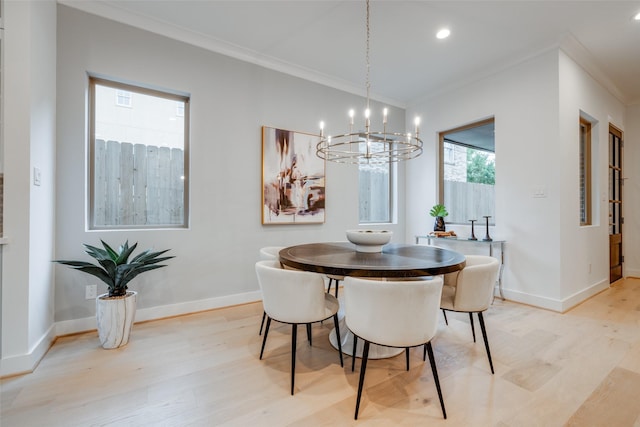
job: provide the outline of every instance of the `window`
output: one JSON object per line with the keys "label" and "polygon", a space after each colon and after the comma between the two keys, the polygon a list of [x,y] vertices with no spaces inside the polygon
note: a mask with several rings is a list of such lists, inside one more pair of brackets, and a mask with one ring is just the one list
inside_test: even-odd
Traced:
{"label": "window", "polygon": [[592,225],[591,183],[591,131],[592,123],[581,116],[579,126],[580,126],[579,147],[579,173],[580,225]]}
{"label": "window", "polygon": [[451,165],[455,164],[455,153],[454,146],[451,144],[445,144],[444,147],[444,160],[445,164],[451,164]]}
{"label": "window", "polygon": [[484,216],[491,216],[489,223],[495,225],[495,153],[494,118],[440,133],[440,203],[444,204],[450,214],[446,219],[447,223],[468,224],[471,219],[482,220]]}
{"label": "window", "polygon": [[131,92],[121,90],[116,90],[116,105],[123,107],[132,107]]}
{"label": "window", "polygon": [[395,163],[363,163],[359,165],[359,223],[363,224],[370,223],[388,223],[392,222],[392,195],[394,167]]}
{"label": "window", "polygon": [[[188,112],[189,100],[187,96],[145,88],[99,78],[90,77],[90,115],[89,228],[94,229],[111,229],[157,227],[186,227],[188,215]],[[177,104],[181,104],[184,115],[178,118],[176,114]],[[131,101],[135,96],[135,106]],[[124,110],[121,106],[130,107]]]}

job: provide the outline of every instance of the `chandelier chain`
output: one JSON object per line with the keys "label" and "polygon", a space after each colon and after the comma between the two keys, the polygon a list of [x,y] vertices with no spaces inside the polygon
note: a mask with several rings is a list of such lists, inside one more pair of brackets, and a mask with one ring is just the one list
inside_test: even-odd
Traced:
{"label": "chandelier chain", "polygon": [[370,107],[370,19],[369,0],[366,0],[366,93],[367,101],[366,105],[368,110]]}

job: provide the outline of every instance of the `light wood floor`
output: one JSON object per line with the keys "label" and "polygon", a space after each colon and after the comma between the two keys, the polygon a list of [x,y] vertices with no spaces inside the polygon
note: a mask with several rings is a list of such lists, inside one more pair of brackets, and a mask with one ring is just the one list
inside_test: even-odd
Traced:
{"label": "light wood floor", "polygon": [[340,368],[336,351],[327,343],[332,321],[313,327],[313,347],[309,347],[302,327],[299,333],[295,396],[289,395],[290,327],[273,323],[263,361],[258,360],[261,338],[257,333],[263,308],[258,303],[135,325],[129,346],[115,350],[101,350],[96,333],[59,338],[33,374],[4,379],[1,383],[1,426],[91,426],[95,425],[162,426],[348,426],[429,425],[461,426],[640,426],[640,279],[623,280],[564,315],[497,299],[485,316],[496,373],[491,375],[481,337],[473,344],[467,315],[450,313],[448,327],[442,320],[433,344],[449,419],[443,420],[429,364],[422,362],[421,348],[412,350],[411,371],[404,371],[404,356],[369,362],[359,421],[353,420],[359,365],[353,374],[350,369],[351,357],[345,357],[345,368]]}

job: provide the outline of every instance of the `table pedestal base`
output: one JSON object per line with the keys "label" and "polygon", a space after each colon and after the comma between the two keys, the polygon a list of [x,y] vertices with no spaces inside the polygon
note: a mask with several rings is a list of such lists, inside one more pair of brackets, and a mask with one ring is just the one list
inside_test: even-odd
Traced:
{"label": "table pedestal base", "polygon": [[[377,359],[388,358],[396,356],[405,350],[401,348],[388,347],[371,344],[368,359]],[[352,356],[354,335],[348,328],[344,319],[339,320],[339,324],[341,335],[341,345],[343,353]],[[355,357],[361,358],[364,345],[364,341],[362,339],[358,339]],[[335,330],[334,328],[330,333],[329,338],[331,345],[338,350],[337,338]]]}

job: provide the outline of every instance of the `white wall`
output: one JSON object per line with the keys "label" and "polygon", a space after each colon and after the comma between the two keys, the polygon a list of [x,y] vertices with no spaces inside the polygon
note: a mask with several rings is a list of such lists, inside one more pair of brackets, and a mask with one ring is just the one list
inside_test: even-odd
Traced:
{"label": "white wall", "polygon": [[[34,2],[6,2],[4,13],[5,32],[4,39],[5,52],[4,135],[5,139],[4,156],[5,173],[4,196],[4,233],[10,242],[3,248],[2,289],[2,374],[18,372],[31,369],[48,348],[53,336],[53,269],[50,261],[53,257],[55,165],[55,115],[56,5],[54,0]],[[42,186],[32,186],[32,172],[34,165],[41,170]]]}
{"label": "white wall", "polygon": [[[608,195],[608,142],[609,122],[624,131],[624,105],[601,86],[581,67],[560,50],[559,60],[560,96],[560,131],[557,154],[561,160],[561,179],[558,186],[561,192],[561,257],[563,297],[581,299],[609,285]],[[579,177],[578,173],[579,145],[579,120],[580,110],[586,113],[595,121],[592,127],[592,154],[593,218],[591,226],[579,226]]]}
{"label": "white wall", "polygon": [[625,257],[624,272],[626,276],[640,277],[640,223],[640,108],[640,104],[627,107],[625,123],[624,146],[624,175],[626,179],[624,185],[624,211],[625,223],[623,229],[623,250]]}
{"label": "white wall", "polygon": [[[358,226],[357,166],[326,164],[326,223],[321,225],[261,226],[261,125],[317,133],[320,119],[326,121],[329,132],[340,133],[347,128],[349,107],[362,110],[362,98],[240,61],[59,5],[58,10],[58,71],[57,232],[56,257],[83,258],[82,242],[98,244],[100,238],[116,245],[127,239],[144,247],[169,248],[176,258],[168,262],[169,267],[136,278],[130,288],[141,291],[137,320],[259,299],[258,287],[254,269],[260,247],[318,241],[345,240],[344,231]],[[87,231],[85,227],[86,191],[86,157],[87,71],[190,93],[191,97],[190,230],[121,231]],[[78,320],[87,319],[86,326],[93,328],[94,301],[84,301],[84,284],[97,282],[90,277],[57,265],[55,315],[63,333],[80,329]],[[403,127],[405,118],[403,109],[390,108],[390,126]],[[402,225],[387,227],[395,231],[394,241],[403,241],[404,229]],[[404,197],[398,202],[403,219]],[[98,291],[106,290],[101,283]]]}
{"label": "white wall", "polygon": [[[598,118],[603,125],[598,130],[598,139],[605,142],[609,117],[622,128],[624,106],[594,81],[574,62],[558,49],[551,50],[483,80],[418,102],[407,110],[407,118],[419,111],[423,117],[426,155],[407,165],[407,239],[430,231],[433,222],[427,211],[437,200],[437,138],[438,132],[494,116],[496,153],[496,226],[490,230],[493,238],[507,240],[506,261],[503,283],[506,298],[559,311],[563,311],[608,285],[608,250],[606,225],[580,228],[578,218],[578,116],[581,108]],[[606,191],[606,148],[599,144],[595,178],[598,191]],[[469,235],[469,226],[450,226],[461,236]],[[544,189],[546,197],[532,197],[536,188]],[[598,218],[604,218],[606,206],[599,206]]]}
{"label": "white wall", "polygon": [[[428,232],[432,226],[432,218],[428,216],[428,210],[437,201],[437,140],[439,132],[490,117],[495,116],[496,178],[496,226],[490,229],[491,238],[507,240],[506,262],[503,280],[506,298],[550,308],[560,309],[559,222],[560,196],[555,187],[559,159],[548,154],[555,149],[558,131],[558,104],[557,53],[550,51],[484,80],[417,103],[408,109],[407,116],[411,117],[414,111],[422,113],[425,142],[427,146],[426,155],[407,165],[407,237]],[[545,187],[547,198],[532,198],[533,187]],[[469,227],[451,226],[461,236],[470,235]],[[484,227],[476,230],[476,235],[483,235]],[[477,213],[480,220],[484,213]]]}

